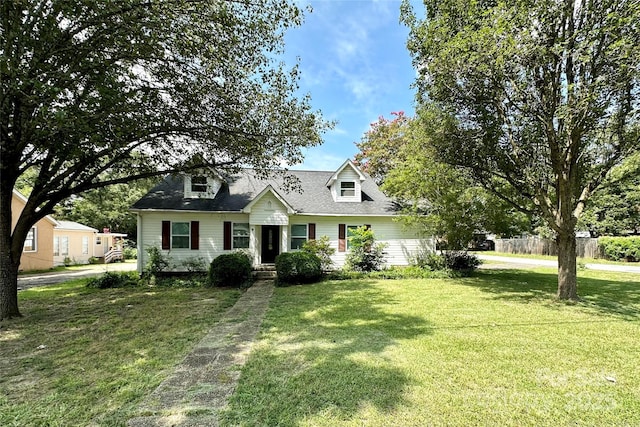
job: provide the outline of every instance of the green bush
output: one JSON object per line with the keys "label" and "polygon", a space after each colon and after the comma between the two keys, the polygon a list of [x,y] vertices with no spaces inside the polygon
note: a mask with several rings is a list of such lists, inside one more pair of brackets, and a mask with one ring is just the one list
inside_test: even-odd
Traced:
{"label": "green bush", "polygon": [[330,257],[335,253],[335,248],[331,247],[330,242],[328,236],[323,236],[319,239],[315,240],[309,240],[304,243],[302,247],[303,251],[310,253],[316,256],[320,259],[322,271],[331,271],[333,268],[333,262]]}
{"label": "green bush", "polygon": [[598,239],[598,245],[604,254],[606,258],[615,261],[623,261],[636,262],[640,261],[640,237],[602,237]]}
{"label": "green bush", "polygon": [[468,252],[464,251],[448,251],[443,254],[444,259],[444,263],[446,268],[454,271],[464,273],[468,273],[474,271],[482,262],[474,255]]}
{"label": "green bush", "polygon": [[421,251],[421,252],[413,256],[411,260],[411,265],[424,269],[435,271],[438,271],[446,269],[445,259],[443,255],[439,255],[433,252],[427,251]]}
{"label": "green bush", "polygon": [[134,247],[124,247],[122,251],[123,253],[123,258],[126,260],[130,260],[137,259],[137,249]]}
{"label": "green bush", "polygon": [[275,263],[278,280],[278,285],[287,284],[311,283],[319,280],[322,276],[321,261],[319,257],[311,253],[303,251],[297,252],[288,252],[282,253],[276,257]]}
{"label": "green bush", "polygon": [[240,251],[224,254],[217,257],[212,261],[209,270],[208,281],[209,285],[221,287],[222,286],[236,287],[241,288],[250,286],[251,280],[252,265],[251,260],[247,254]]}
{"label": "green bush", "polygon": [[374,235],[372,230],[366,227],[362,226],[353,231],[349,238],[349,251],[345,260],[345,268],[349,270],[364,272],[376,271],[381,269],[384,263],[385,254],[384,249],[386,245],[381,243],[376,244]]}
{"label": "green bush", "polygon": [[152,246],[148,248],[147,247],[148,259],[144,269],[145,274],[149,275],[154,276],[167,270],[170,264],[168,257],[164,255],[160,249],[156,246]]}
{"label": "green bush", "polygon": [[122,272],[118,273],[114,272],[105,272],[103,275],[89,279],[86,286],[90,288],[106,289],[111,288],[118,288],[136,286],[139,284],[137,273],[129,272]]}

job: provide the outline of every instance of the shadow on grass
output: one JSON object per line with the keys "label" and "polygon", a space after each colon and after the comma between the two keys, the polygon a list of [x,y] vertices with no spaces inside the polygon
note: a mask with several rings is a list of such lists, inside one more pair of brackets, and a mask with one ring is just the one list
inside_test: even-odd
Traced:
{"label": "shadow on grass", "polygon": [[254,350],[243,372],[239,386],[231,400],[229,409],[222,415],[223,424],[240,425],[298,425],[304,421],[314,424],[314,417],[321,417],[323,422],[338,422],[348,420],[366,407],[380,413],[388,413],[403,402],[403,395],[410,383],[410,378],[385,355],[385,350],[399,341],[431,333],[431,326],[424,318],[394,313],[388,305],[398,304],[389,293],[373,282],[361,280],[318,284],[313,286],[288,288],[276,294],[263,327],[263,340]]}
{"label": "shadow on grass", "polygon": [[[637,275],[625,273],[578,272],[578,293],[581,300],[576,304],[594,309],[603,314],[617,316],[630,320],[640,319],[640,282]],[[494,294],[496,298],[528,303],[534,300],[546,299],[551,300],[556,299],[557,285],[557,274],[526,270],[486,270],[477,272],[471,277],[460,279],[459,283],[481,289],[482,291]]]}

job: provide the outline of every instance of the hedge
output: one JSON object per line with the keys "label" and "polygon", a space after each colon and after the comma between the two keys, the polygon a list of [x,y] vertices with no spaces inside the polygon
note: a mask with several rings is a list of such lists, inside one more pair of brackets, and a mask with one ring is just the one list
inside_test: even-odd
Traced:
{"label": "hedge", "polygon": [[604,254],[606,258],[615,261],[619,261],[640,262],[640,237],[600,237],[598,240],[598,245]]}

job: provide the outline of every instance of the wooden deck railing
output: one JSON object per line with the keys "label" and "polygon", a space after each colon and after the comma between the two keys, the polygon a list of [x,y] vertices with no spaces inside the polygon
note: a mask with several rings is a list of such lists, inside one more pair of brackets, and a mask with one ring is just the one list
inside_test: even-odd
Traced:
{"label": "wooden deck railing", "polygon": [[121,249],[116,248],[110,250],[105,254],[104,259],[105,264],[117,261],[122,261],[123,259],[123,254]]}

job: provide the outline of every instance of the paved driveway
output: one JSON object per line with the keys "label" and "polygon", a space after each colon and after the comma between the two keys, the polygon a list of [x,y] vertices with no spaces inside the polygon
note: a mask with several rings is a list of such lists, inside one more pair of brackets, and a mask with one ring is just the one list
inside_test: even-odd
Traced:
{"label": "paved driveway", "polygon": [[114,272],[119,271],[135,271],[137,267],[136,260],[121,263],[101,264],[88,265],[70,270],[58,272],[51,272],[31,275],[31,274],[20,275],[18,279],[18,290],[22,290],[37,286],[50,285],[76,279],[101,275],[108,271]]}

